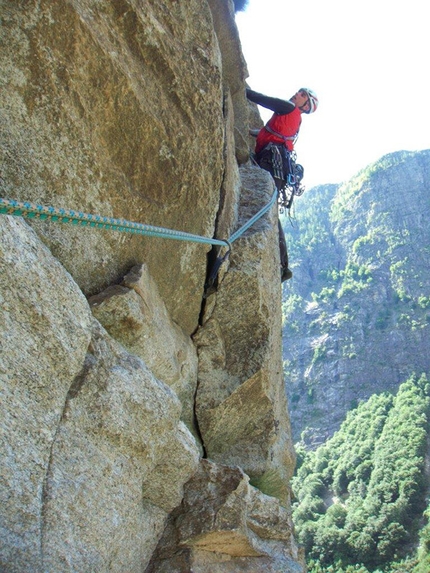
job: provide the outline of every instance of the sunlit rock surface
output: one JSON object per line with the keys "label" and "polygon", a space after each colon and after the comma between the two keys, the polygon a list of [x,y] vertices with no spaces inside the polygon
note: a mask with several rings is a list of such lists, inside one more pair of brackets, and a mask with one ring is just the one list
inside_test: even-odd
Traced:
{"label": "sunlit rock surface", "polygon": [[163,537],[146,573],[179,573],[191,570],[200,573],[226,573],[238,571],[256,573],[264,570],[270,573],[300,572],[304,569],[296,562],[302,559],[291,535],[291,518],[289,513],[275,498],[266,496],[250,485],[247,476],[237,467],[226,467],[203,460],[198,471],[187,485],[183,502],[180,507],[171,514]]}
{"label": "sunlit rock surface", "polygon": [[180,420],[181,404],[177,396],[151,373],[142,361],[119,346],[91,316],[89,306],[77,285],[24,222],[1,217],[2,349],[1,371],[2,389],[2,540],[2,569],[8,571],[112,570],[109,563],[115,562],[114,570],[138,570],[140,562],[148,560],[161,532],[168,513],[181,501],[183,485],[195,471],[199,455],[195,441]]}
{"label": "sunlit rock surface", "polygon": [[[215,257],[227,251],[200,244],[0,216],[0,355],[1,397],[0,570],[10,573],[42,571],[91,573],[159,571],[303,573],[303,558],[294,541],[290,516],[289,481],[294,465],[281,359],[281,299],[276,205],[232,245],[231,253],[211,285],[205,281]],[[72,0],[65,2],[2,2],[2,49],[0,53],[1,197],[104,215],[225,239],[266,205],[274,192],[270,177],[248,161],[248,106],[245,96],[246,69],[234,20],[233,3],[227,0],[163,2]]]}

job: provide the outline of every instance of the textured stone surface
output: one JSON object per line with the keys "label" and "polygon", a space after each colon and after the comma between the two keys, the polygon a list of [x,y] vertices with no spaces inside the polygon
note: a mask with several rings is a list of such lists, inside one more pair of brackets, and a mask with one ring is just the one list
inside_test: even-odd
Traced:
{"label": "textured stone surface", "polygon": [[[209,296],[202,298],[208,268],[217,250],[204,245],[102,231],[34,220],[27,223],[0,215],[1,391],[0,569],[8,573],[45,572],[136,573],[155,566],[162,571],[303,573],[302,559],[291,536],[288,481],[294,466],[281,364],[279,262],[275,207],[233,247],[230,259],[223,264]],[[268,174],[250,166],[237,168],[247,160],[248,109],[244,81],[247,74],[230,0],[146,0],[115,0],[1,1],[0,100],[0,195],[225,238],[269,201],[273,188]],[[198,353],[189,338],[197,332]],[[204,454],[221,464],[198,460]]]}
{"label": "textured stone surface", "polygon": [[2,538],[0,560],[2,570],[23,573],[37,570],[62,571],[139,571],[152,554],[168,514],[182,500],[182,486],[194,472],[199,455],[194,439],[180,420],[181,404],[174,393],[152,375],[143,362],[115,343],[92,317],[87,302],[70,276],[51,255],[25,223],[2,216],[0,252],[2,308],[1,369],[2,410],[1,415],[1,446],[2,468],[1,501]]}
{"label": "textured stone surface", "polygon": [[[35,0],[22,3],[2,1],[1,100],[2,194],[12,198],[74,209],[182,230],[212,237],[223,168],[223,101],[221,57],[208,5],[197,0],[164,4],[154,0],[144,2],[79,0],[62,3],[52,0],[41,3]],[[122,277],[134,264],[146,262],[174,319],[189,333],[196,329],[206,270],[206,246],[130,235],[79,229],[47,223],[37,223],[37,231],[87,294],[94,294]]]}
{"label": "textured stone surface", "polygon": [[28,226],[20,220],[0,216],[0,294],[1,298],[0,365],[1,411],[0,419],[1,469],[1,533],[0,570],[18,572],[40,570],[40,533],[43,526],[42,504],[44,499],[47,470],[55,437],[64,409],[67,396],[74,380],[80,373],[91,337],[89,328],[91,315],[85,299],[71,278],[43,246]]}
{"label": "textured stone surface", "polygon": [[234,127],[234,120],[235,116],[231,97],[227,93],[225,101],[226,135],[224,153],[225,164],[222,184],[221,189],[220,204],[217,216],[216,237],[222,239],[228,239],[236,227],[238,218],[238,208],[241,185],[239,170],[235,156]]}
{"label": "textured stone surface", "polygon": [[256,573],[264,570],[270,573],[302,573],[301,555],[291,535],[291,518],[289,513],[275,498],[266,496],[250,485],[247,476],[237,467],[229,467],[202,460],[199,469],[185,487],[185,495],[182,504],[171,515],[162,539],[153,559],[145,573],[203,573],[244,571]]}
{"label": "textured stone surface", "polygon": [[[288,502],[288,481],[293,471],[294,461],[288,418],[285,414],[287,407],[283,381],[281,355],[281,328],[279,308],[281,297],[276,211],[275,207],[234,243],[228,272],[220,285],[211,314],[207,313],[204,324],[195,337],[199,355],[198,387],[196,401],[196,414],[208,457],[220,463],[240,465],[262,490]],[[270,175],[258,168],[249,165],[241,168],[242,180],[242,191],[239,215],[239,226],[246,221],[269,201],[273,192],[273,185]]]}
{"label": "textured stone surface", "polygon": [[247,66],[242,53],[240,39],[233,15],[234,9],[232,0],[207,0],[213,15],[214,27],[221,49],[223,83],[231,95],[234,109],[234,124],[235,154],[239,164],[246,163],[249,157],[249,147],[247,141],[247,136],[249,120],[249,108],[244,89],[244,83],[248,75]]}
{"label": "textured stone surface", "polygon": [[[247,473],[255,480],[265,474],[264,490],[275,495],[287,488],[286,468],[281,467],[288,461],[287,453],[276,447],[277,440],[282,439],[282,433],[283,428],[279,428],[281,411],[279,410],[271,393],[271,383],[266,374],[260,371],[245,382],[217,407],[204,410],[199,417],[200,428],[203,433],[206,449],[210,458],[227,464],[236,465],[246,468]],[[272,465],[270,462],[273,455],[273,449],[277,450],[278,457],[271,471],[266,469]]]}
{"label": "textured stone surface", "polygon": [[110,287],[101,293],[90,298],[89,302],[93,313],[113,338],[117,340],[130,352],[142,358],[155,376],[173,389],[181,401],[183,410],[182,418],[190,430],[196,434],[194,427],[194,398],[197,382],[197,352],[191,340],[171,319],[155,284],[149,274],[148,267],[137,267],[133,268],[126,276],[120,285]]}
{"label": "textured stone surface", "polygon": [[105,332],[95,325],[91,349],[85,364],[87,370],[80,381],[81,386],[71,398],[57,433],[48,470],[44,509],[44,528],[42,540],[43,564],[50,571],[141,571],[144,564],[148,562],[162,531],[167,514],[182,500],[182,485],[194,472],[198,458],[198,451],[188,430],[179,422],[180,404],[175,395],[164,385],[155,379],[141,360],[127,353],[106,336]]}

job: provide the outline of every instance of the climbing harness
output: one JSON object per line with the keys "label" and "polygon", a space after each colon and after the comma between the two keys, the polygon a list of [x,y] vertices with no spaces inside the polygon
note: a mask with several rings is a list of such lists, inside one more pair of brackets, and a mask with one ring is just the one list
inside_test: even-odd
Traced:
{"label": "climbing harness", "polygon": [[274,143],[270,143],[260,152],[254,158],[255,163],[272,174],[278,190],[278,203],[280,212],[291,211],[293,200],[295,196],[301,196],[306,189],[301,184],[304,173],[304,168],[300,164],[296,163],[296,154],[287,150],[284,145],[278,145]]}
{"label": "climbing harness", "polygon": [[286,136],[278,132],[272,128],[267,124],[264,127],[264,129],[273,135],[283,140],[284,142],[291,141],[293,142],[293,144],[297,141],[299,132],[298,132],[292,136]]}
{"label": "climbing harness", "polygon": [[[285,145],[270,142],[266,147],[253,157],[253,162],[271,173],[275,180],[278,191],[278,202],[280,213],[287,211],[290,215],[293,202],[294,196],[301,196],[306,189],[301,184],[304,174],[304,167],[296,162],[297,154],[293,151],[289,151]],[[291,137],[285,136],[274,130],[266,124],[263,128],[273,135],[285,141],[297,141],[298,133]],[[256,137],[260,130],[252,129],[248,132],[251,136]]]}
{"label": "climbing harness", "polygon": [[284,180],[284,168],[283,157],[281,151],[281,146],[272,143],[267,146],[269,148],[271,155],[271,163],[274,177],[282,181]]}

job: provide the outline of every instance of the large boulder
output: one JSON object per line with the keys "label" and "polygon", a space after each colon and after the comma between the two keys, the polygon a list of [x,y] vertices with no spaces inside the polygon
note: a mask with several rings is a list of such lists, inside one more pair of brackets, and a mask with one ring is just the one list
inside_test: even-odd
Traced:
{"label": "large boulder", "polygon": [[277,499],[265,495],[250,485],[248,477],[237,467],[229,467],[202,460],[199,469],[185,487],[184,502],[171,514],[162,539],[145,573],[230,573],[241,571],[256,573],[263,571],[270,573],[303,573],[303,557],[291,534],[292,528],[290,512],[285,509]]}
{"label": "large boulder", "polygon": [[184,484],[194,472],[199,457],[198,450],[190,433],[179,420],[181,409],[180,402],[171,390],[153,376],[140,359],[128,353],[108,337],[103,329],[95,323],[93,333],[92,346],[84,366],[85,370],[68,401],[52,447],[49,465],[47,469],[44,496],[42,542],[43,568],[53,571],[117,571],[138,572],[149,561],[164,527],[168,514],[181,502]]}
{"label": "large boulder", "polygon": [[134,267],[124,278],[121,284],[109,287],[101,293],[88,299],[94,315],[114,339],[118,341],[130,352],[142,358],[155,376],[173,389],[182,403],[182,419],[190,430],[198,437],[194,426],[194,399],[197,383],[197,353],[192,340],[172,320],[159,293],[156,283],[149,274],[148,267],[144,265]]}
{"label": "large boulder", "polygon": [[168,513],[181,502],[184,484],[196,470],[199,454],[194,438],[180,420],[181,402],[170,388],[155,378],[141,359],[126,352],[92,317],[87,301],[71,277],[42,244],[33,231],[22,221],[1,217],[0,282],[2,295],[0,380],[3,397],[1,408],[1,432],[2,484],[0,488],[2,533],[0,552],[1,569],[8,572],[59,571],[139,571],[149,559],[163,530]]}

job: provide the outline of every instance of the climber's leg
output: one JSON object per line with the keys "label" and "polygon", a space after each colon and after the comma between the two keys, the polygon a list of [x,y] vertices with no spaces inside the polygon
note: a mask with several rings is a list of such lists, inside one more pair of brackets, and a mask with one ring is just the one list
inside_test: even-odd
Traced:
{"label": "climber's leg", "polygon": [[283,229],[280,220],[278,219],[279,243],[280,252],[281,274],[281,282],[290,279],[293,275],[292,271],[288,267],[288,255],[286,241]]}

